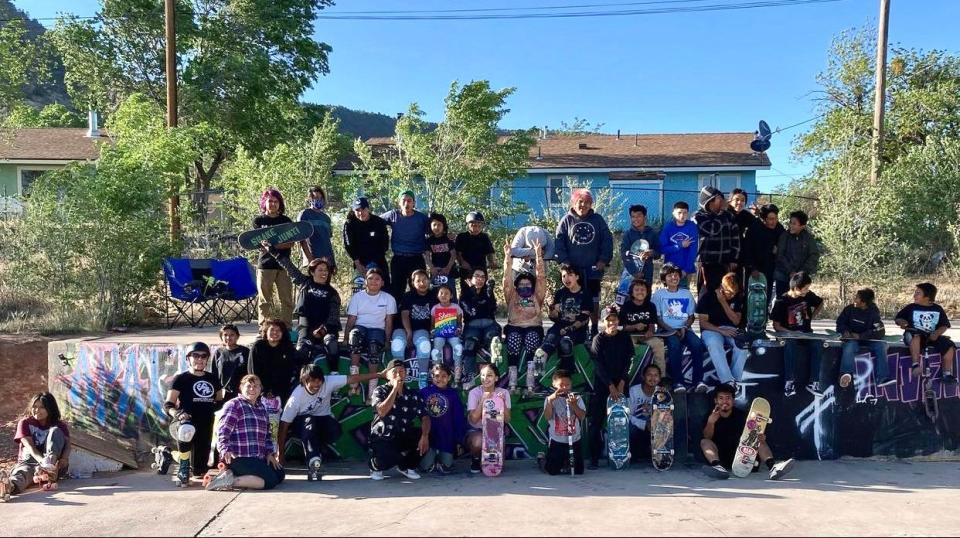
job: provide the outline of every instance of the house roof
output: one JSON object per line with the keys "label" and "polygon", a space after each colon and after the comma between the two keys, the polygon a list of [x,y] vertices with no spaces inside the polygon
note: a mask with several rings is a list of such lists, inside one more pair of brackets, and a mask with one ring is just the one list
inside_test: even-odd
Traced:
{"label": "house roof", "polygon": [[[749,147],[755,134],[748,132],[728,133],[698,133],[621,135],[593,134],[581,136],[552,136],[537,139],[530,151],[529,169],[538,170],[581,168],[614,169],[647,169],[705,167],[734,167],[767,168],[771,165],[767,154],[755,154]],[[388,137],[377,137],[366,140],[367,145],[383,148],[393,144],[393,139]],[[346,160],[336,166],[340,170],[353,168]]]}
{"label": "house roof", "polygon": [[0,130],[0,160],[49,161],[95,160],[99,158],[98,141],[108,140],[104,137],[98,138],[87,137],[88,128],[29,128],[25,129]]}

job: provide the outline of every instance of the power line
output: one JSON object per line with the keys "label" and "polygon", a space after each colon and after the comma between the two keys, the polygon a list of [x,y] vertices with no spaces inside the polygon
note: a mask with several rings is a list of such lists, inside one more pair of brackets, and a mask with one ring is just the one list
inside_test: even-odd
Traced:
{"label": "power line", "polygon": [[396,21],[423,20],[497,20],[577,18],[621,16],[631,16],[663,14],[739,10],[773,7],[780,7],[838,2],[843,0],[765,0],[761,1],[721,4],[712,4],[699,6],[669,7],[646,9],[544,13],[479,14],[471,15],[445,15],[435,11],[425,15],[417,14],[407,15],[355,14],[325,14],[317,15],[317,20],[373,20]]}
{"label": "power line", "polygon": [[337,11],[336,14],[345,15],[400,14],[415,14],[428,13],[432,14],[447,13],[490,12],[531,11],[562,9],[573,9],[603,7],[618,7],[642,5],[672,4],[704,2],[709,0],[646,0],[648,1],[629,2],[582,4],[542,6],[493,8],[472,8],[450,9],[418,10],[380,10],[358,11]]}

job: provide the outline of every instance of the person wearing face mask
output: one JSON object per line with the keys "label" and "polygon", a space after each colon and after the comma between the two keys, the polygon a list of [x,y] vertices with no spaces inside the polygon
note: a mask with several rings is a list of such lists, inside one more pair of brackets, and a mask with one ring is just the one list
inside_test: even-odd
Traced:
{"label": "person wearing face mask", "polygon": [[508,381],[511,392],[516,390],[518,367],[523,356],[530,360],[543,341],[542,309],[546,292],[546,277],[543,258],[543,249],[541,243],[535,243],[534,248],[536,257],[535,274],[522,273],[515,277],[511,263],[511,246],[509,241],[503,245],[504,263],[503,289],[505,301],[507,305],[507,325],[504,331],[509,365]]}
{"label": "person wearing face mask", "polygon": [[326,195],[324,189],[319,186],[313,186],[309,188],[306,200],[307,206],[298,216],[298,221],[311,223],[314,230],[312,235],[307,239],[299,242],[304,256],[302,265],[306,266],[315,259],[322,259],[328,262],[332,273],[336,268],[332,240],[332,225],[330,216],[325,212]]}

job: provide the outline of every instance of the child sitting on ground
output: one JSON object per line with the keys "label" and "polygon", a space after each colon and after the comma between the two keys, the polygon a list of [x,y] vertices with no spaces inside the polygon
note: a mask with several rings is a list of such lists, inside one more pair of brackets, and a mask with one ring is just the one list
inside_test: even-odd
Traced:
{"label": "child sitting on ground", "polygon": [[650,421],[653,407],[653,395],[661,380],[661,369],[655,364],[648,364],[643,370],[641,383],[631,386],[629,390],[629,406],[631,411],[630,420],[630,441],[631,463],[637,463],[649,458],[651,454],[650,429]]}
{"label": "child sitting on ground", "polygon": [[432,367],[432,384],[420,391],[420,396],[431,421],[429,436],[430,449],[423,455],[420,464],[421,471],[428,473],[434,470],[443,475],[451,474],[454,470],[454,458],[457,446],[463,439],[466,432],[465,412],[457,391],[449,386],[454,373],[447,365],[437,364]]}
{"label": "child sitting on ground", "polygon": [[947,383],[955,383],[956,379],[954,366],[955,344],[944,334],[950,325],[947,315],[941,306],[935,303],[937,288],[931,283],[922,283],[917,285],[913,295],[914,302],[907,305],[896,314],[895,321],[904,331],[904,340],[910,351],[914,375],[918,376],[922,374],[921,353],[924,347],[931,346],[942,356],[943,381]]}
{"label": "child sitting on ground", "polygon": [[16,464],[10,473],[0,468],[0,500],[5,499],[7,495],[15,495],[23,492],[34,482],[43,483],[43,489],[55,489],[57,480],[67,473],[71,448],[68,427],[61,419],[59,407],[53,395],[47,392],[37,394],[31,398],[24,417],[18,422],[14,439],[20,445]]}
{"label": "child sitting on ground", "polygon": [[467,414],[469,428],[466,438],[466,445],[471,454],[472,459],[470,473],[481,473],[482,430],[483,402],[493,398],[500,398],[504,404],[504,423],[509,425],[511,414],[511,395],[506,389],[496,387],[500,376],[499,370],[492,364],[487,363],[480,370],[480,386],[474,388],[468,393]]}
{"label": "child sitting on ground", "polygon": [[555,391],[544,399],[544,418],[548,424],[549,443],[545,464],[545,471],[551,475],[560,474],[563,467],[570,465],[570,446],[573,445],[573,459],[574,473],[579,475],[584,473],[584,465],[580,442],[581,434],[580,422],[586,414],[586,407],[581,397],[572,392],[572,381],[570,372],[561,369],[554,372],[552,376],[552,385]]}

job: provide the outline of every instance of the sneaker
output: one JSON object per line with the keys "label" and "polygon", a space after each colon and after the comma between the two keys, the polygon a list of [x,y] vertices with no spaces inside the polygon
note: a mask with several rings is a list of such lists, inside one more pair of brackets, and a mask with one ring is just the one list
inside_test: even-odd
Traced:
{"label": "sneaker", "polygon": [[381,481],[385,479],[386,478],[383,473],[382,471],[371,471],[370,476],[371,479],[375,481]]}
{"label": "sneaker", "polygon": [[795,385],[793,381],[786,381],[784,387],[784,396],[789,397],[796,395]]}
{"label": "sneaker", "polygon": [[816,396],[823,396],[823,391],[818,381],[815,381],[808,384],[807,388],[810,392]]}
{"label": "sneaker", "polygon": [[673,392],[676,394],[684,394],[687,392],[687,388],[682,384],[678,383],[673,386]]}
{"label": "sneaker", "polygon": [[180,460],[178,467],[178,470],[174,478],[174,482],[181,487],[185,487],[189,485],[190,477],[190,460],[188,459],[186,460]]}
{"label": "sneaker", "polygon": [[709,390],[709,386],[703,382],[701,382],[696,385],[694,392],[698,394],[704,394],[708,392]]}
{"label": "sneaker", "polygon": [[773,466],[768,477],[772,480],[778,480],[782,478],[791,471],[795,464],[795,460],[791,458],[791,459],[786,460],[778,463]]}
{"label": "sneaker", "polygon": [[480,458],[472,458],[470,470],[471,474],[476,474],[481,472],[481,462]]}
{"label": "sneaker", "polygon": [[712,478],[721,480],[728,479],[730,474],[728,470],[718,463],[718,464],[712,466],[708,465],[704,465],[702,469],[704,473],[708,476]]}
{"label": "sneaker", "polygon": [[409,479],[413,480],[417,480],[421,478],[415,469],[406,469],[398,468],[398,472]]}
{"label": "sneaker", "polygon": [[879,381],[877,385],[878,388],[883,388],[890,385],[895,385],[897,381],[896,378],[887,378],[887,379]]}
{"label": "sneaker", "polygon": [[320,457],[313,457],[308,464],[307,481],[320,481],[322,478],[322,461]]}
{"label": "sneaker", "polygon": [[226,491],[231,489],[235,481],[235,477],[232,471],[227,469],[213,477],[205,487],[206,490],[211,491]]}
{"label": "sneaker", "polygon": [[839,386],[842,388],[847,388],[851,384],[852,380],[852,375],[848,373],[845,373],[840,376],[839,381]]}
{"label": "sneaker", "polygon": [[951,372],[945,372],[942,379],[943,383],[950,384],[956,384],[957,382],[957,377]]}

